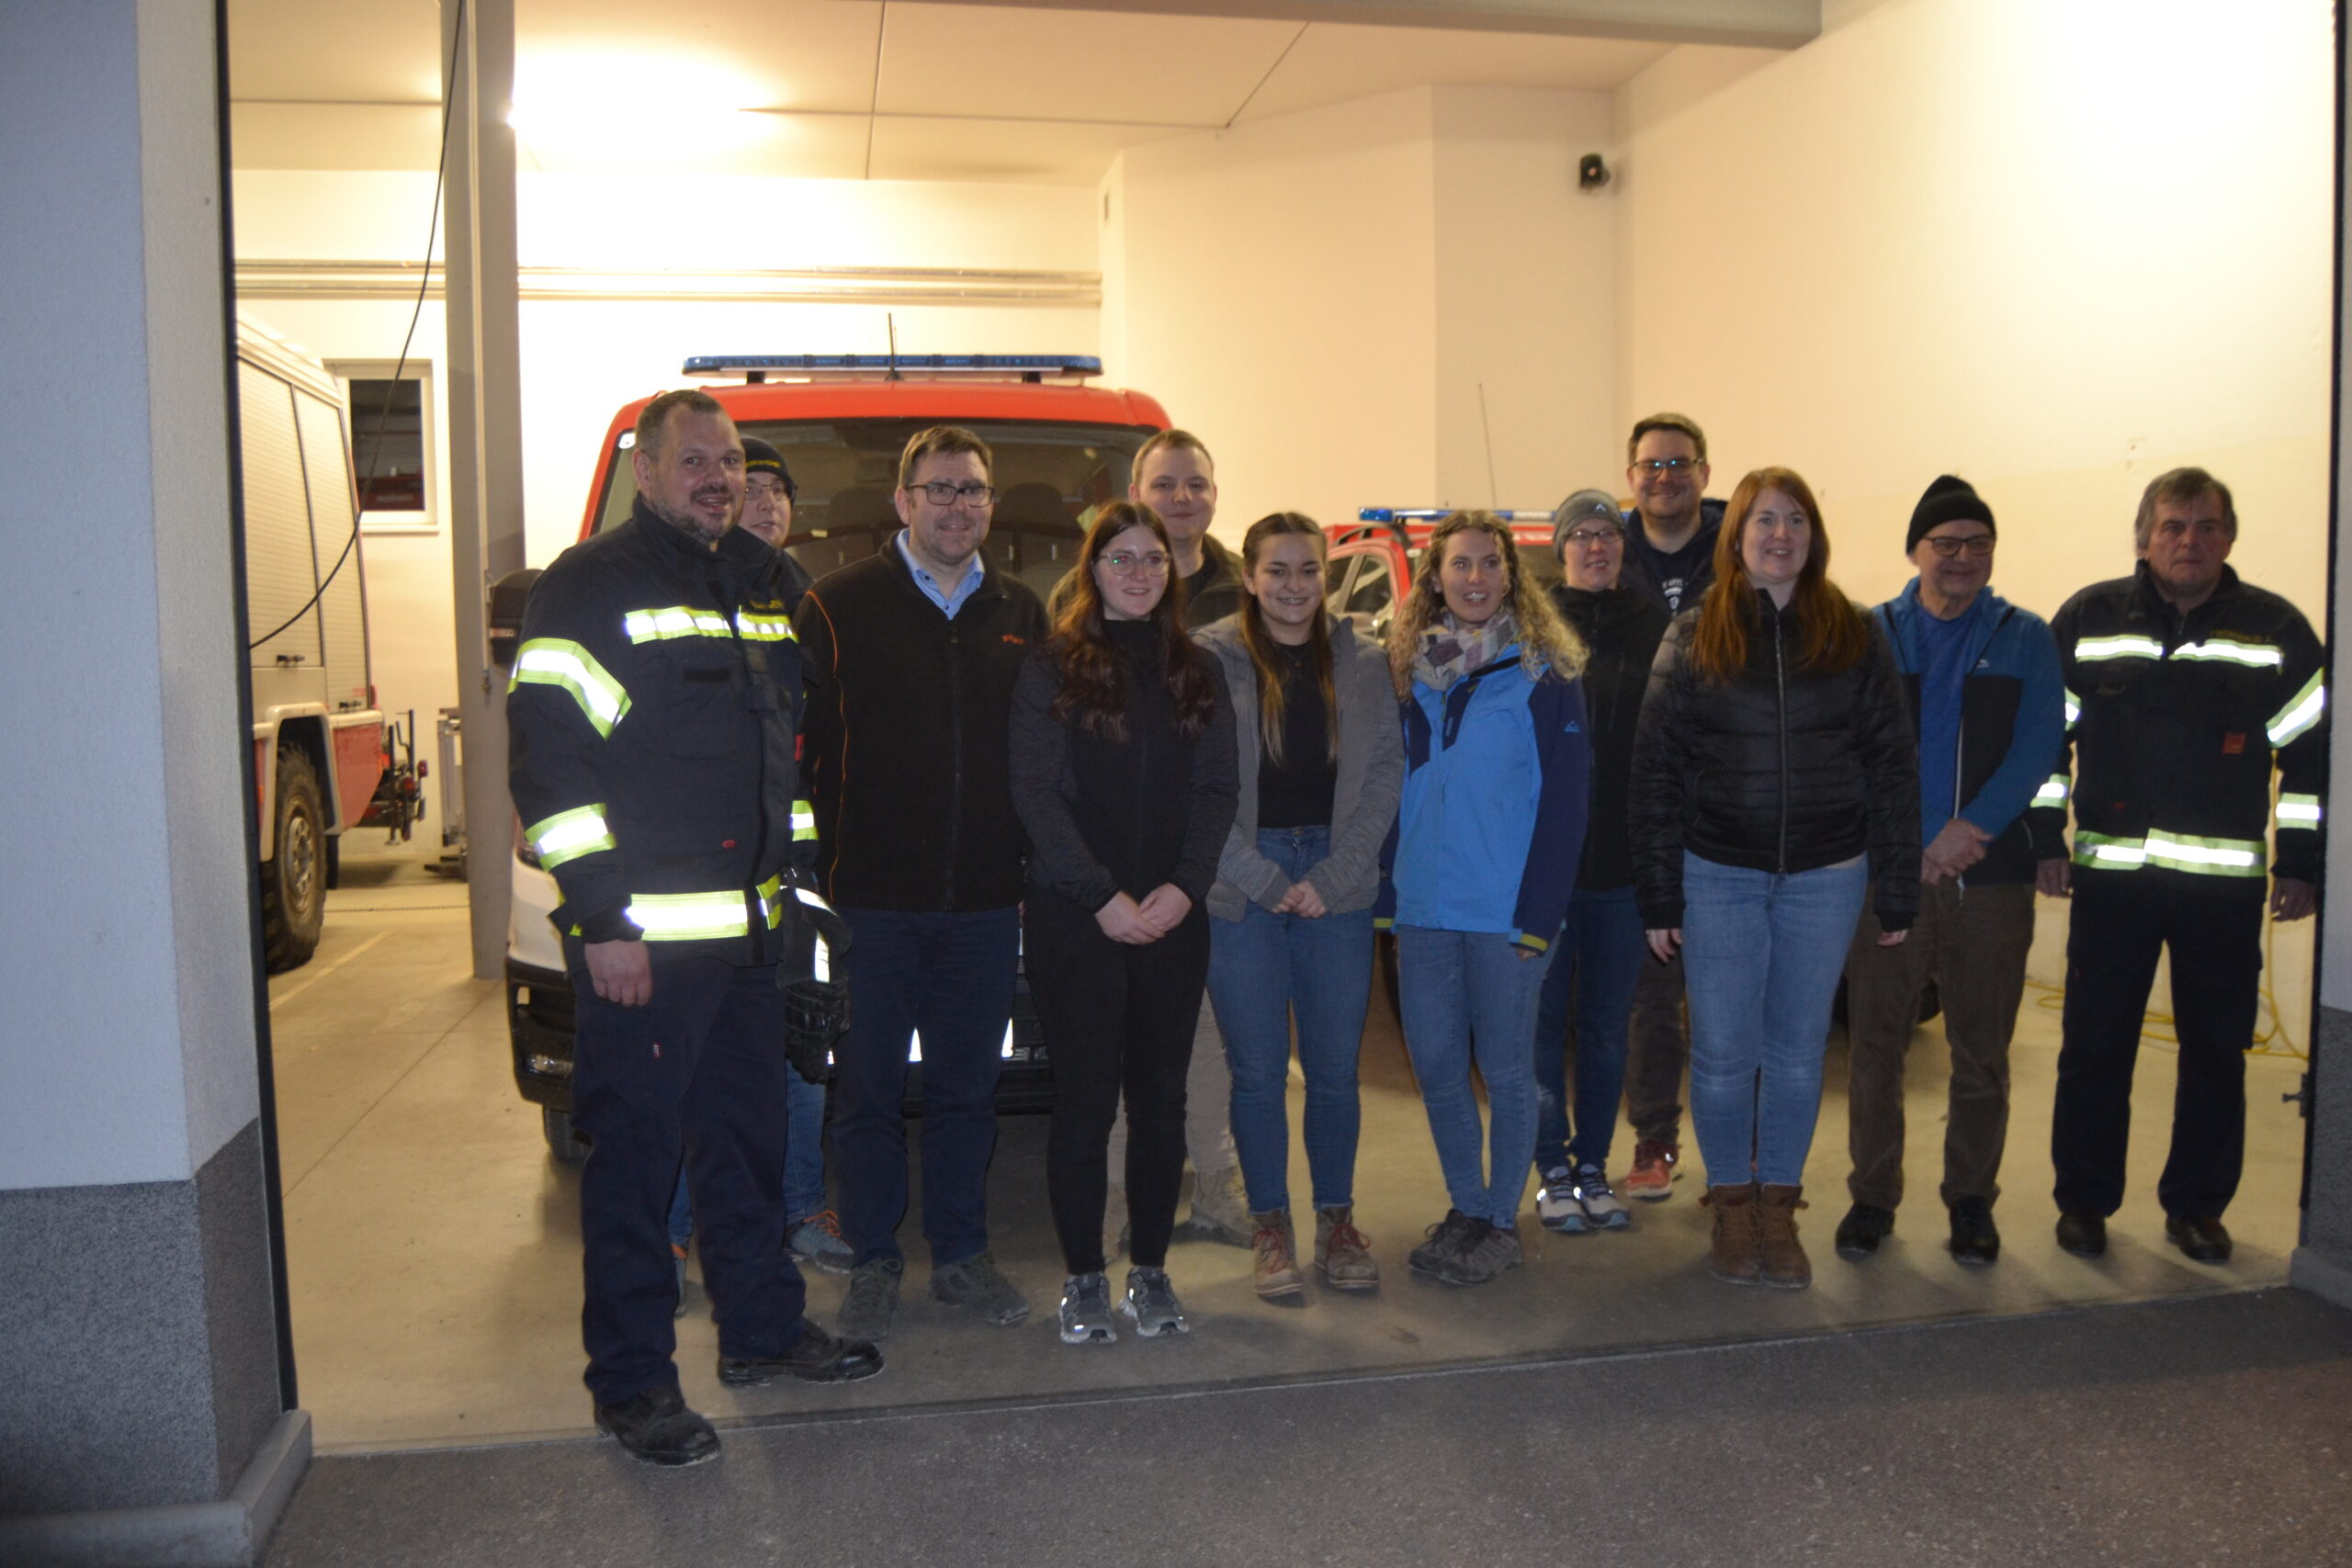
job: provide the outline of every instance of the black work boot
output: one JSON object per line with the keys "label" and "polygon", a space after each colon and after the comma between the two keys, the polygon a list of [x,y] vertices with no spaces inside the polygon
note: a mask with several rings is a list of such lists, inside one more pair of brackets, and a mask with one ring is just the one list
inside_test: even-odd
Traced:
{"label": "black work boot", "polygon": [[1998,1258],[2001,1238],[1994,1223],[1989,1201],[1982,1197],[1967,1196],[1956,1200],[1949,1210],[1950,1228],[1949,1249],[1956,1260],[1968,1264],[1989,1264]]}
{"label": "black work boot", "polygon": [[643,1391],[626,1400],[595,1406],[595,1425],[614,1437],[633,1458],[650,1464],[669,1467],[694,1465],[719,1457],[719,1439],[708,1421],[684,1404],[682,1394],[673,1384]]}
{"label": "black work boot", "polygon": [[1873,1255],[1885,1236],[1894,1228],[1894,1215],[1892,1211],[1872,1205],[1858,1202],[1851,1206],[1835,1232],[1833,1246],[1838,1256],[1848,1260],[1858,1260]]}
{"label": "black work boot", "polygon": [[781,1354],[769,1357],[718,1357],[717,1371],[720,1382],[728,1387],[762,1386],[781,1375],[812,1382],[838,1382],[854,1381],[880,1373],[884,1363],[879,1350],[868,1341],[829,1335],[811,1321],[804,1319],[802,1332]]}

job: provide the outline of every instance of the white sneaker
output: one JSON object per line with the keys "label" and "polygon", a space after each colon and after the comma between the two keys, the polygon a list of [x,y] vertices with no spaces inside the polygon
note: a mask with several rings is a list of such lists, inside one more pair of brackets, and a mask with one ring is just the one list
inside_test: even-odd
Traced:
{"label": "white sneaker", "polygon": [[1577,1196],[1575,1173],[1564,1167],[1545,1172],[1538,1192],[1538,1210],[1540,1222],[1545,1228],[1565,1234],[1578,1234],[1589,1228],[1586,1211]]}

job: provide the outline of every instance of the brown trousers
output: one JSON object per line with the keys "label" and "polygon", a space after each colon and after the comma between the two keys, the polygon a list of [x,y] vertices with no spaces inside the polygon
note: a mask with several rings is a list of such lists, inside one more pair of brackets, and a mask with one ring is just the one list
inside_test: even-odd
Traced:
{"label": "brown trousers", "polygon": [[2035,924],[2032,886],[1961,886],[1949,882],[1921,889],[1921,908],[1905,943],[1887,949],[1876,945],[1882,928],[1867,904],[1847,963],[1849,1071],[1849,1191],[1854,1201],[1893,1211],[1904,1196],[1904,1066],[1917,1017],[1920,993],[1931,977],[1938,987],[1952,1061],[1941,1197],[1947,1207],[1963,1196],[1996,1200],[2009,1111],[2009,1053]]}
{"label": "brown trousers", "polygon": [[1630,1023],[1624,1099],[1627,1119],[1638,1142],[1657,1142],[1678,1146],[1681,1111],[1680,1094],[1688,1066],[1690,1049],[1682,962],[1679,954],[1665,965],[1645,955],[1641,962]]}

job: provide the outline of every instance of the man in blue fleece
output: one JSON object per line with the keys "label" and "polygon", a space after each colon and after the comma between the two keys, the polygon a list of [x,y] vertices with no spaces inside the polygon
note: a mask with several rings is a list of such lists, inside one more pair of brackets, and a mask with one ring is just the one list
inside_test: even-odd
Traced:
{"label": "man in blue fleece", "polygon": [[1850,1209],[1835,1234],[1839,1257],[1868,1258],[1890,1231],[1903,1193],[1904,1063],[1925,984],[1937,982],[1952,1063],[1941,1197],[1950,1213],[1950,1250],[1960,1262],[1984,1264],[1996,1258],[2000,1241],[1991,1215],[2008,1121],[2008,1053],[2033,934],[2036,862],[2064,851],[2035,842],[2026,810],[2044,786],[2064,733],[2064,694],[2055,643],[2045,622],[1989,591],[1996,533],[1992,511],[1964,480],[1946,475],[1932,482],[1914,511],[1906,543],[1918,573],[1899,596],[1876,608],[1902,670],[1917,728],[1922,799],[1921,908],[1910,939],[1899,947],[1879,947],[1877,924],[1867,905],[1849,958]]}

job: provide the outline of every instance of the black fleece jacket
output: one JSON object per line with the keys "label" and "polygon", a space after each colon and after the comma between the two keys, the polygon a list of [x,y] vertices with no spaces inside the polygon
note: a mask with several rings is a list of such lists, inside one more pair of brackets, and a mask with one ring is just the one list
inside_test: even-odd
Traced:
{"label": "black fleece jacket", "polygon": [[1632,782],[1631,822],[1639,902],[1646,929],[1675,929],[1682,923],[1681,857],[1685,850],[1718,864],[1784,874],[1821,869],[1868,852],[1875,882],[1875,907],[1883,930],[1908,930],[1918,903],[1919,804],[1916,742],[1891,649],[1875,617],[1869,617],[1869,647],[1853,667],[1834,673],[1801,668],[1795,619],[1758,591],[1749,607],[1747,667],[1727,684],[1702,682],[1688,660],[1698,609],[1678,615],[1660,646],[1639,720]]}
{"label": "black fleece jacket", "polygon": [[1594,892],[1623,888],[1634,882],[1634,859],[1628,833],[1630,784],[1637,721],[1657,649],[1670,620],[1667,612],[1644,593],[1623,586],[1598,593],[1562,583],[1551,589],[1555,604],[1586,644],[1590,656],[1582,677],[1593,759],[1590,796],[1577,887]]}
{"label": "black fleece jacket", "polygon": [[1034,651],[1021,673],[1013,700],[1011,764],[1015,800],[1032,845],[1029,875],[1031,897],[1042,893],[1067,898],[1090,912],[1099,911],[1122,891],[1139,900],[1162,884],[1173,884],[1199,908],[1204,905],[1239,801],[1233,714],[1221,668],[1213,658],[1204,662],[1217,690],[1214,713],[1196,739],[1182,737],[1159,667],[1150,623],[1114,623],[1109,629],[1126,672],[1125,740],[1108,740],[1058,721],[1050,713],[1063,679],[1049,648]]}
{"label": "black fleece jacket", "polygon": [[802,763],[818,819],[818,872],[826,895],[838,905],[887,910],[967,912],[1010,908],[1023,897],[1022,834],[1005,767],[1013,684],[1031,649],[1046,636],[1044,610],[1033,591],[993,567],[952,621],[917,587],[894,541],[874,556],[828,574],[806,592],[794,622],[808,685]]}

